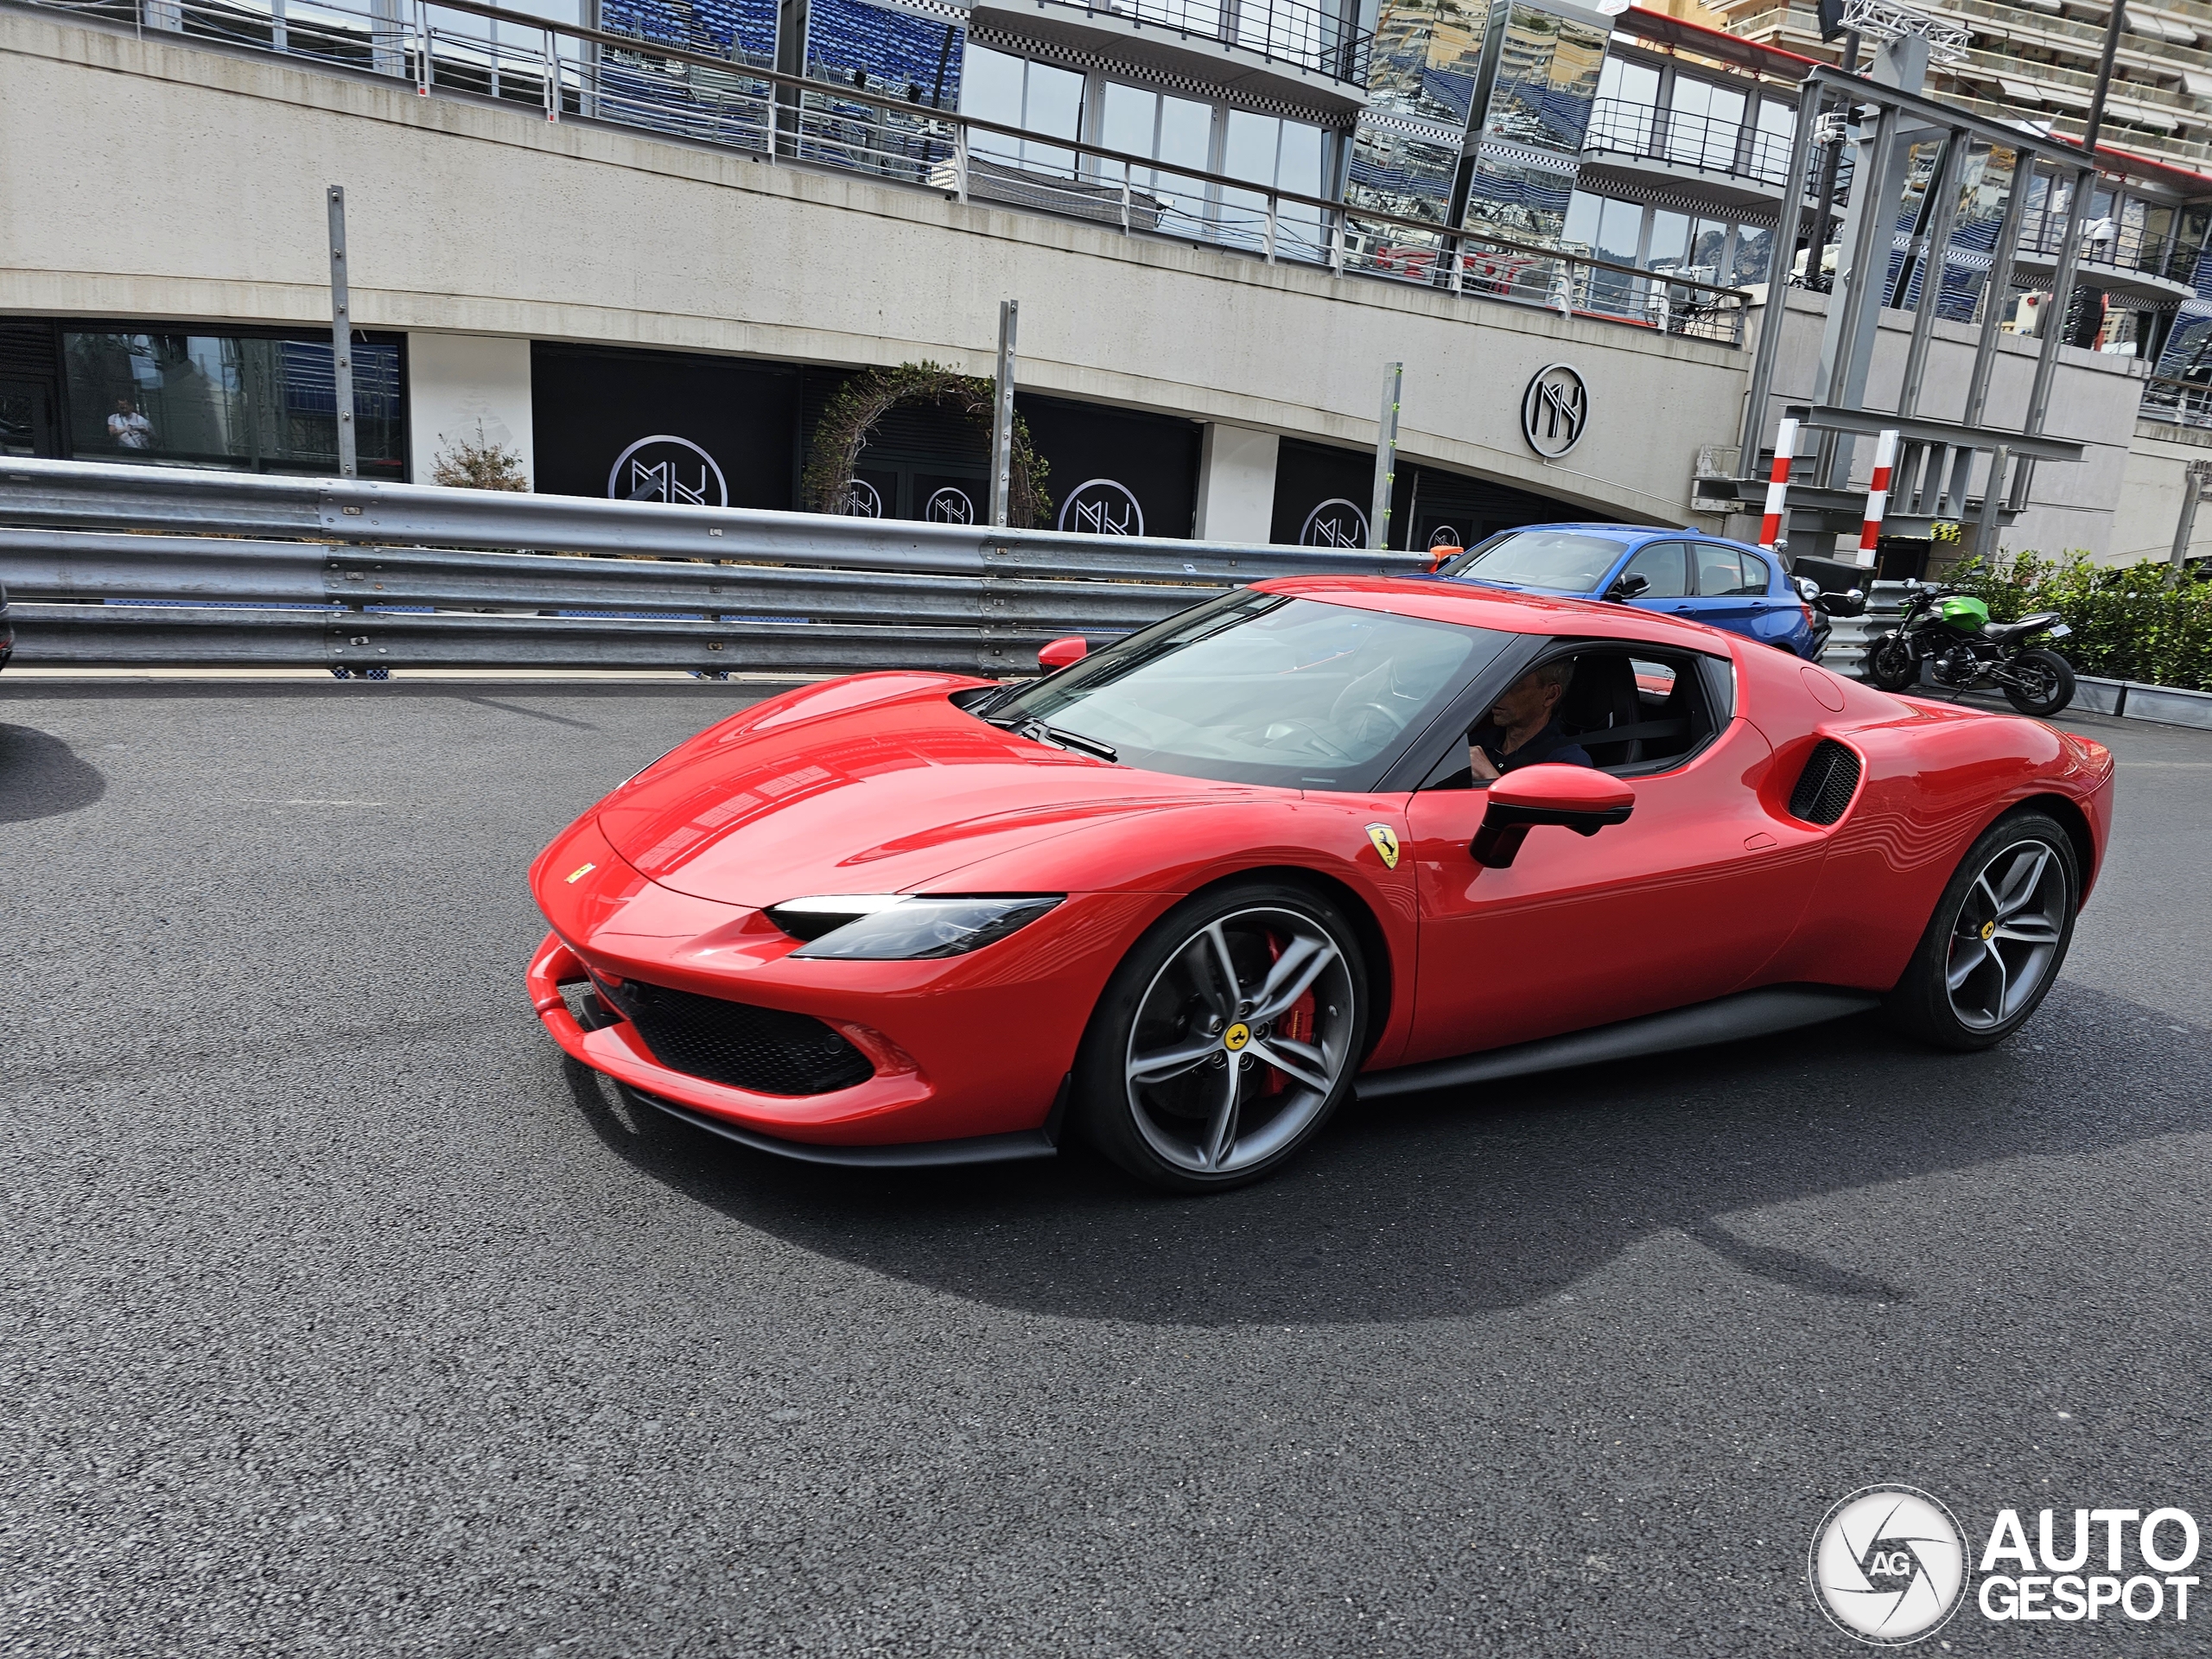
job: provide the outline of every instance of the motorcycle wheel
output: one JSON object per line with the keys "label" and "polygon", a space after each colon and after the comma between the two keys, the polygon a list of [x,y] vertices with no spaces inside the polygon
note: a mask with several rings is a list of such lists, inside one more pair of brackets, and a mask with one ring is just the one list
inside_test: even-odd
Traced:
{"label": "motorcycle wheel", "polygon": [[2036,691],[2009,685],[2004,689],[2007,700],[2020,714],[2044,719],[2062,712],[2072,701],[2076,690],[2075,677],[2070,664],[2057,652],[2040,646],[2022,651],[2012,659],[2012,667],[2024,677],[2031,677],[2037,683]]}
{"label": "motorcycle wheel", "polygon": [[1895,633],[1880,637],[1867,652],[1866,671],[1868,680],[1878,688],[1889,692],[1901,692],[1916,684],[1919,677],[1919,666],[1904,639]]}

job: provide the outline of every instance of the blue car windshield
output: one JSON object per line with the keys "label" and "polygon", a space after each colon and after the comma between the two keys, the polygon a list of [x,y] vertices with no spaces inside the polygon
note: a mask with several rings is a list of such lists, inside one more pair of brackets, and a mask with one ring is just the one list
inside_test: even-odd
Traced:
{"label": "blue car windshield", "polygon": [[1016,729],[1031,721],[1112,748],[1122,765],[1230,782],[1329,790],[1369,790],[1465,680],[1499,654],[1512,634],[1300,598],[1245,591],[1229,594],[1147,628],[1007,698],[975,706],[979,715]]}
{"label": "blue car windshield", "polygon": [[1535,529],[1506,532],[1488,541],[1442,568],[1446,575],[1574,594],[1586,594],[1594,589],[1622,553],[1622,543],[1611,537],[1554,530]]}

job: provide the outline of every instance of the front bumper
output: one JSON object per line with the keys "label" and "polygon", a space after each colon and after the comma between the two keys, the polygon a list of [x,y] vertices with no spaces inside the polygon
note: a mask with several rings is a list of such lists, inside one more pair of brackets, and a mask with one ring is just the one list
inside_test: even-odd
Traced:
{"label": "front bumper", "polygon": [[[532,891],[552,927],[527,970],[531,1003],[551,1038],[567,1052],[661,1109],[762,1149],[825,1161],[887,1164],[972,1161],[1045,1155],[1052,1149],[1054,1110],[1091,1011],[1128,943],[1169,899],[1147,894],[1079,893],[1016,934],[967,956],[913,963],[791,958],[796,944],[753,910],[691,897],[648,881],[615,853],[588,817],[557,840],[532,870]],[[578,997],[592,975],[612,985],[630,982],[809,1018],[831,1028],[868,1058],[872,1073],[852,1085],[788,1096],[709,1080],[663,1064],[634,1026],[594,996],[594,1016],[580,1020],[563,986]]]}
{"label": "front bumper", "polygon": [[1065,1074],[1036,1128],[913,1142],[855,1144],[791,1138],[790,1128],[809,1133],[815,1126],[793,1122],[792,1107],[823,1103],[871,1119],[904,1117],[909,1108],[928,1102],[931,1094],[917,1073],[879,1075],[855,1087],[813,1096],[774,1096],[721,1085],[670,1070],[653,1058],[626,1021],[584,1022],[570,1006],[562,987],[589,982],[582,961],[555,934],[549,933],[531,963],[528,982],[534,1007],[549,1033],[568,1054],[625,1086],[634,1097],[665,1114],[751,1148],[808,1162],[865,1167],[912,1167],[1033,1159],[1055,1155],[1068,1084]]}

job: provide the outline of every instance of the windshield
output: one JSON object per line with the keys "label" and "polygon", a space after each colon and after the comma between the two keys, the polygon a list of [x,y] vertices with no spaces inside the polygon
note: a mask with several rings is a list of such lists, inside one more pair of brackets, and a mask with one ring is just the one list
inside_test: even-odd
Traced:
{"label": "windshield", "polygon": [[987,710],[1000,723],[1032,720],[1113,747],[1123,765],[1224,781],[1321,789],[1367,789],[1464,678],[1497,655],[1510,634],[1300,599],[1246,591],[1231,594],[1130,637]]}
{"label": "windshield", "polygon": [[1607,536],[1549,530],[1507,531],[1443,568],[1443,575],[1585,594],[1595,588],[1622,553],[1623,543]]}

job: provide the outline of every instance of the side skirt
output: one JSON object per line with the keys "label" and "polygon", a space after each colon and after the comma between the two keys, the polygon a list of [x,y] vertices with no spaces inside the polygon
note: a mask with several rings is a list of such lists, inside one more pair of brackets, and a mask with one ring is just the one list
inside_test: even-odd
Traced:
{"label": "side skirt", "polygon": [[1689,1007],[1528,1043],[1362,1076],[1356,1085],[1356,1098],[1369,1101],[1739,1040],[1834,1020],[1877,1007],[1881,998],[1874,993],[1817,985],[1789,985],[1742,992]]}

